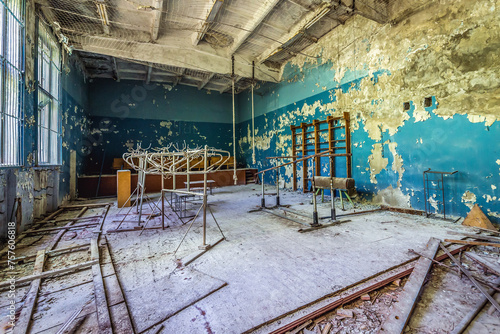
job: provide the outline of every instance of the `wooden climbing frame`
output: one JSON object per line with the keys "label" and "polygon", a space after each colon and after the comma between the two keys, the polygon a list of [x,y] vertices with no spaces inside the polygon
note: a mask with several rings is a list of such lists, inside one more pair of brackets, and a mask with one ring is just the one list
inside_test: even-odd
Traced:
{"label": "wooden climbing frame", "polygon": [[[329,158],[330,170],[330,177],[336,177],[336,158],[335,154],[341,153],[345,153],[346,163],[346,178],[352,178],[351,153],[350,114],[344,111],[343,117],[336,117],[328,116],[326,120],[315,120],[311,123],[302,123],[297,126],[291,125],[292,137],[292,156],[294,160],[298,160],[302,158],[313,154],[317,154],[323,151],[330,150],[331,156],[315,156],[312,173],[313,176],[322,176],[321,158]],[[308,192],[310,188],[311,180],[308,176],[310,168],[308,165],[308,160],[303,160],[302,179],[302,186],[303,192]],[[297,163],[293,163],[293,190],[297,190]],[[325,142],[321,134],[326,132],[329,136]]]}

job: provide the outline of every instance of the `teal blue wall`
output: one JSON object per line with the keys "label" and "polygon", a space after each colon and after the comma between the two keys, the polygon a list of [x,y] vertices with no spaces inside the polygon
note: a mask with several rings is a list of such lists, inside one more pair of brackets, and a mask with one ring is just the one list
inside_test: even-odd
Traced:
{"label": "teal blue wall", "polygon": [[[485,213],[499,211],[500,203],[495,200],[487,202],[488,197],[484,198],[483,194],[499,198],[500,192],[491,185],[500,185],[500,167],[493,157],[500,157],[500,121],[486,127],[483,123],[473,123],[468,120],[467,115],[457,115],[447,119],[435,114],[438,104],[434,95],[432,107],[425,108],[432,116],[424,122],[415,122],[414,114],[415,104],[423,101],[410,101],[409,118],[393,136],[387,131],[382,132],[381,140],[371,139],[361,120],[352,132],[353,152],[352,162],[353,174],[358,192],[368,198],[389,187],[397,190],[399,175],[391,169],[394,158],[387,145],[387,141],[397,143],[397,152],[404,162],[404,171],[401,182],[401,190],[404,195],[409,197],[409,204],[416,209],[424,210],[423,181],[423,171],[429,168],[440,171],[450,171],[459,170],[458,174],[445,177],[445,200],[447,214],[465,216],[470,210],[461,199],[464,192],[470,191],[477,195],[477,202]],[[300,73],[303,77],[288,83],[286,79],[296,77],[296,68],[288,67],[285,72],[285,82],[278,84],[266,85],[256,90],[254,97],[256,114],[255,127],[258,134],[275,132],[281,136],[291,135],[290,126],[281,127],[276,119],[292,117],[291,124],[298,125],[302,122],[310,123],[315,119],[324,120],[336,110],[321,111],[318,107],[311,116],[292,116],[293,112],[305,104],[312,105],[319,100],[321,105],[336,101],[336,96],[331,90],[341,90],[344,94],[351,90],[359,89],[358,84],[364,78],[369,78],[376,87],[380,76],[391,76],[390,71],[382,69],[371,74],[367,70],[349,74],[340,82],[333,82],[335,74],[331,62],[311,68],[305,66]],[[268,149],[256,149],[256,164],[252,164],[252,147],[249,139],[239,146],[240,159],[244,160],[247,166],[262,169],[274,166],[266,157],[283,155],[283,147],[277,147],[278,135],[273,135]],[[368,160],[372,147],[376,142],[383,145],[384,158],[388,159],[387,167],[376,176],[377,184],[371,183]],[[239,94],[238,98],[241,122],[239,126],[240,138],[245,137],[251,124],[251,107],[250,92]],[[346,177],[344,158],[336,158],[337,162],[336,176]],[[286,173],[282,168],[280,175],[290,184],[292,175]],[[266,183],[273,183],[276,175],[268,173],[265,179]],[[324,158],[321,166],[329,172],[328,159]],[[287,139],[285,149],[290,153],[292,139]],[[500,222],[497,217],[490,215],[491,221]],[[441,195],[440,191],[435,199],[440,200]]]}
{"label": "teal blue wall", "polygon": [[91,134],[82,144],[87,152],[85,174],[98,174],[103,160],[103,173],[111,173],[113,158],[119,158],[131,147],[136,147],[138,143],[144,148],[164,147],[172,143],[181,147],[185,143],[191,147],[207,145],[221,149],[232,151],[232,104],[230,95],[202,90],[187,86],[179,86],[173,87],[169,85],[153,84],[147,85],[138,81],[124,81],[118,82],[108,79],[101,79],[92,81],[89,87],[90,105],[89,114],[92,124]]}

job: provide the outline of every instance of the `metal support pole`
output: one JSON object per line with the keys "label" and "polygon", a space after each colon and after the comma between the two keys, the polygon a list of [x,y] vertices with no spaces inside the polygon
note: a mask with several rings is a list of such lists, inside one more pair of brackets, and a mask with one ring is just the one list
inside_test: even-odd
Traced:
{"label": "metal support pole", "polygon": [[336,220],[336,216],[335,201],[334,192],[335,190],[332,186],[331,189],[331,220],[334,221]]}
{"label": "metal support pole", "polygon": [[342,210],[345,211],[343,199],[342,192],[342,190],[339,190],[339,195],[340,197]]}
{"label": "metal support pole", "polygon": [[255,166],[256,163],[255,148],[255,121],[254,100],[254,91],[255,81],[254,76],[255,64],[253,60],[252,62],[252,84],[251,89],[252,109],[252,158],[252,162]]}
{"label": "metal support pole", "polygon": [[441,174],[441,179],[442,195],[443,209],[444,219],[446,219],[445,202],[445,198],[444,181],[444,176],[445,175]]}
{"label": "metal support pole", "polygon": [[207,151],[207,146],[205,146],[204,159],[204,180],[203,201],[203,243],[201,247],[202,249],[206,249],[207,248],[206,239],[206,226],[207,220],[206,222],[207,204],[207,195],[208,197],[207,190],[207,179],[208,175],[206,171],[207,169],[207,158],[208,160]]}
{"label": "metal support pole", "polygon": [[317,209],[316,190],[314,182],[314,177],[313,180],[312,184],[313,204],[313,224],[312,222],[311,226],[317,226],[319,225],[318,214]]}
{"label": "metal support pole", "polygon": [[187,177],[186,175],[187,181],[187,191],[190,191],[190,160],[188,155],[187,160]]}
{"label": "metal support pole", "polygon": [[280,202],[279,185],[279,172],[277,168],[276,171],[276,189],[277,193],[276,198],[276,206],[278,207],[280,206]]}
{"label": "metal support pole", "polygon": [[264,172],[262,175],[262,180],[261,182],[262,186],[262,190],[261,207],[264,208],[265,208],[265,194],[264,177]]}
{"label": "metal support pole", "polygon": [[[161,199],[161,229],[164,230],[165,228],[165,202],[164,198],[165,194],[162,188],[160,197]],[[163,175],[162,176],[163,178]]]}
{"label": "metal support pole", "polygon": [[234,158],[233,169],[234,173],[233,175],[234,185],[238,184],[237,172],[236,145],[236,113],[235,108],[236,110],[235,103],[235,83],[234,62],[234,54],[232,57],[232,98],[233,120],[233,154]]}
{"label": "metal support pole", "polygon": [[428,214],[427,203],[426,190],[427,186],[426,181],[427,176],[424,170],[423,175],[424,195],[424,199],[425,211],[426,217],[430,216]]}
{"label": "metal support pole", "polygon": [[[172,189],[175,190],[176,190],[176,174],[174,171],[173,176],[173,185]],[[172,166],[175,166],[176,159],[175,155],[176,154],[172,155]],[[175,170],[176,172],[176,167]],[[172,196],[171,197],[172,199]]]}

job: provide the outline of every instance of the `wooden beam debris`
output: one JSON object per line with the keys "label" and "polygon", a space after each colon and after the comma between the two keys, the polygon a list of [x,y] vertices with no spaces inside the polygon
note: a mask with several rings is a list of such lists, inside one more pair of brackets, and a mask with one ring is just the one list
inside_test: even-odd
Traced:
{"label": "wooden beam debris", "polygon": [[463,240],[446,239],[443,241],[447,242],[459,244],[461,244],[473,246],[488,246],[500,248],[500,243],[492,243],[475,241]]}
{"label": "wooden beam debris", "polygon": [[[361,281],[346,287],[321,298],[297,309],[289,312],[276,318],[272,319],[243,333],[249,334],[267,325],[282,319],[286,316],[303,310],[303,309],[327,298],[339,297],[332,302],[278,329],[271,332],[271,334],[285,334],[286,332],[295,328],[308,320],[317,318],[331,311],[360,297],[365,294],[376,290],[393,282],[397,279],[405,277],[411,274],[414,269],[414,262],[419,259],[416,257],[397,265],[377,274],[371,276]],[[466,245],[450,251],[451,254],[456,254],[465,249]],[[448,258],[447,253],[436,257],[435,261],[442,261]]]}
{"label": "wooden beam debris", "polygon": [[[453,331],[449,334],[460,334],[464,332],[470,324],[483,308],[489,300],[485,297],[487,296],[482,296],[482,297],[476,304],[472,310],[463,317],[459,324],[455,325]],[[500,287],[500,279],[498,279],[493,283],[496,287]],[[495,290],[493,290],[489,293],[491,297],[495,294]]]}
{"label": "wooden beam debris", "polygon": [[477,263],[486,268],[490,271],[496,275],[500,277],[500,265],[489,260],[474,253],[470,252],[466,252],[465,255],[472,260]]}
{"label": "wooden beam debris", "polygon": [[389,316],[385,323],[382,326],[381,333],[389,333],[394,334],[399,333],[403,333],[421,293],[427,276],[432,266],[432,260],[427,258],[434,258],[438,250],[440,244],[440,240],[435,238],[431,238],[428,243],[423,255],[418,261],[413,271],[400,296],[398,305]]}
{"label": "wooden beam debris", "polygon": [[[71,265],[67,267],[44,272],[33,273],[32,275],[27,276],[16,279],[16,284],[19,285],[32,281],[39,279],[52,277],[58,275],[65,274],[73,272],[77,270],[83,270],[89,268],[95,264],[96,264],[96,260],[88,261]],[[11,284],[7,281],[0,283],[0,289],[7,287]],[[38,261],[38,254],[37,259]],[[36,267],[36,262],[35,265]]]}
{"label": "wooden beam debris", "polygon": [[106,334],[113,334],[111,323],[109,311],[105,291],[103,279],[99,261],[100,257],[98,243],[98,239],[94,237],[91,240],[91,259],[96,262],[92,267],[93,278],[95,295],[95,302],[97,311],[98,325],[99,329],[99,333]]}
{"label": "wooden beam debris", "polygon": [[[46,248],[47,251],[50,251],[54,249],[59,241],[68,229],[63,229],[58,232],[55,237],[51,240],[49,244]],[[87,205],[81,209],[76,218],[82,217],[88,209]],[[65,226],[69,228],[77,221],[71,221]]]}
{"label": "wooden beam debris", "polygon": [[467,233],[452,231],[448,231],[448,234],[457,235],[461,235],[467,237],[472,238],[489,241],[492,242],[500,242],[500,238],[498,237],[490,236],[479,234],[475,234]]}
{"label": "wooden beam debris", "polygon": [[500,306],[496,300],[491,296],[488,293],[476,280],[468,270],[463,267],[459,260],[457,260],[441,243],[440,246],[441,248],[448,256],[457,266],[470,280],[475,286],[491,303],[499,312],[500,310]]}
{"label": "wooden beam debris", "polygon": [[[21,313],[17,321],[13,331],[14,334],[24,334],[28,332],[30,325],[31,319],[38,295],[38,291],[40,287],[41,282],[41,278],[37,278],[32,282],[24,303],[22,308]],[[33,273],[34,276],[42,274],[45,261],[45,250],[38,251]],[[6,283],[10,285],[10,282],[3,282],[2,285]],[[16,279],[16,283],[20,282]]]}
{"label": "wooden beam debris", "polygon": [[[28,231],[31,231],[46,223],[46,222],[51,220],[58,215],[63,212],[63,209],[61,208],[52,213],[41,221],[37,223],[34,224]],[[27,235],[26,232],[28,232],[26,230],[24,234],[19,235],[16,239],[16,244],[19,245],[20,241],[24,239]],[[9,248],[9,246],[4,247],[0,252],[0,258],[4,256],[8,252]]]}

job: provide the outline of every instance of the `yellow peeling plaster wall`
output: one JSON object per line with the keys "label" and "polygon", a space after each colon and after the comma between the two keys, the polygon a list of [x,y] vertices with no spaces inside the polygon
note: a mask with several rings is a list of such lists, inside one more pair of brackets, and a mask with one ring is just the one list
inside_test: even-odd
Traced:
{"label": "yellow peeling plaster wall", "polygon": [[[289,125],[321,119],[347,111],[351,113],[353,145],[353,174],[361,193],[374,194],[377,201],[400,206],[424,208],[422,173],[427,168],[446,171],[458,170],[459,174],[446,178],[446,211],[455,214],[465,215],[474,203],[480,204],[493,220],[500,217],[500,197],[497,186],[500,182],[500,171],[496,162],[500,155],[500,1],[426,1],[417,12],[409,14],[407,8],[392,8],[393,18],[407,17],[397,23],[381,25],[357,15],[302,52],[307,56],[298,55],[282,67],[284,82],[272,87],[261,87],[256,96],[256,143],[270,143],[270,148],[257,146],[257,168],[266,165],[262,158],[267,155],[291,155],[291,142]],[[240,97],[241,131],[240,148],[249,165],[252,165],[249,96]],[[441,195],[427,197],[437,211],[441,210]],[[290,173],[286,173],[285,182],[290,185]],[[409,103],[409,110],[404,109],[405,102]],[[403,3],[424,3],[424,0]],[[429,105],[424,106],[425,97]]]}

